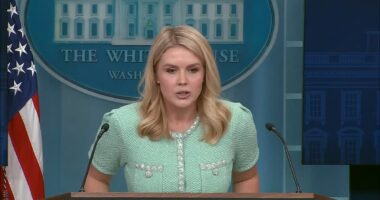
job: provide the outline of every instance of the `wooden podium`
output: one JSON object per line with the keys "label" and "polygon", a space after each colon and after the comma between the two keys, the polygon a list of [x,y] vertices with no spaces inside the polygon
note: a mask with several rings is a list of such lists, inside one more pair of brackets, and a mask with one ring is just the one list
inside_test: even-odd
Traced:
{"label": "wooden podium", "polygon": [[120,192],[98,193],[73,192],[60,195],[47,198],[49,200],[87,200],[94,199],[98,200],[119,199],[134,199],[138,200],[145,199],[172,199],[219,199],[253,199],[276,200],[276,199],[283,200],[328,200],[332,198],[312,193],[258,193],[254,194],[242,193],[243,194],[235,193],[134,193]]}

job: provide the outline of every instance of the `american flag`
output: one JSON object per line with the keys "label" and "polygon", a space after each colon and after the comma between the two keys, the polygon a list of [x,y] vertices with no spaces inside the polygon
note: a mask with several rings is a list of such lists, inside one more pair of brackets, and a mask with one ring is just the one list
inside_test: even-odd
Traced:
{"label": "american flag", "polygon": [[7,9],[8,22],[7,29],[8,36],[7,49],[8,64],[7,65],[7,81],[8,93],[7,98],[8,158],[8,166],[0,170],[2,195],[0,199],[44,199],[43,161],[42,144],[39,117],[39,108],[37,86],[37,77],[36,70],[31,51],[26,38],[25,33],[21,25],[19,13],[16,4],[15,0],[9,0],[9,9]]}

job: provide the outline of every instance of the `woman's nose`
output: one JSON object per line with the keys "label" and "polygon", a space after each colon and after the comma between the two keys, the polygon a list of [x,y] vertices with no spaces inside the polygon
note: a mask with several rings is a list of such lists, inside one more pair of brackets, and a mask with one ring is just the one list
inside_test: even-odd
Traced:
{"label": "woman's nose", "polygon": [[181,71],[179,74],[178,80],[178,84],[181,85],[186,85],[187,83],[187,76],[185,71]]}

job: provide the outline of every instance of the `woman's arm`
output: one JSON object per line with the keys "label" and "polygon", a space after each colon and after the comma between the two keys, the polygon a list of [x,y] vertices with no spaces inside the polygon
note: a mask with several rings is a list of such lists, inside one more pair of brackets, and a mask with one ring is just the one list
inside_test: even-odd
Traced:
{"label": "woman's arm", "polygon": [[250,169],[246,171],[242,172],[233,172],[234,192],[239,193],[255,193],[259,192],[259,178],[258,171],[256,166],[255,166]]}
{"label": "woman's arm", "polygon": [[86,179],[85,186],[84,185],[85,192],[107,192],[109,191],[109,187],[112,176],[108,175],[102,173],[97,170],[91,165],[89,169],[89,172]]}

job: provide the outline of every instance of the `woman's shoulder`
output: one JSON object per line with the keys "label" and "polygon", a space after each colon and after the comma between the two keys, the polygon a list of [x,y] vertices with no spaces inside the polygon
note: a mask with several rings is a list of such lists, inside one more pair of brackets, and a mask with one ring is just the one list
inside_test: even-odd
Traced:
{"label": "woman's shoulder", "polygon": [[229,109],[232,114],[237,113],[244,112],[249,113],[251,112],[249,108],[246,107],[239,102],[235,102],[223,99],[222,99],[219,101],[223,103],[223,105],[224,105]]}
{"label": "woman's shoulder", "polygon": [[138,111],[140,103],[141,102],[135,102],[133,103],[129,103],[131,104],[124,105],[118,108],[114,109],[115,112],[134,112]]}
{"label": "woman's shoulder", "polygon": [[129,117],[127,118],[136,117],[136,119],[139,115],[139,102],[136,102],[129,104],[113,109],[105,114],[105,116],[112,117],[112,116],[120,118]]}

